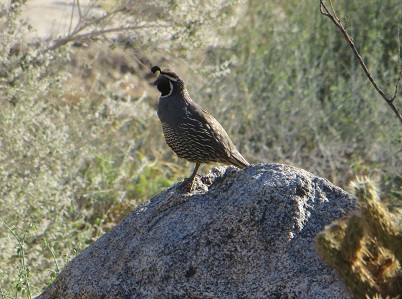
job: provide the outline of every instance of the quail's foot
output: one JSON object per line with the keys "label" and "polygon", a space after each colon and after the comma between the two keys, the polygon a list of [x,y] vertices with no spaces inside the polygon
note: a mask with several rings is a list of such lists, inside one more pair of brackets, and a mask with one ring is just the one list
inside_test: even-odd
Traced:
{"label": "quail's foot", "polygon": [[193,186],[193,182],[190,178],[186,178],[178,187],[177,189],[184,192],[189,193],[191,192]]}

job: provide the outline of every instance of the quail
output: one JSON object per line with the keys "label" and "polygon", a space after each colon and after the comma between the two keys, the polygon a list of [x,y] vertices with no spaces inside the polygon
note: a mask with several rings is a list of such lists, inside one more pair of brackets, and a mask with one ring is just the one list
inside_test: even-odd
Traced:
{"label": "quail", "polygon": [[159,100],[157,114],[161,122],[163,133],[167,144],[178,156],[196,164],[192,175],[184,181],[181,187],[190,192],[192,188],[193,182],[199,168],[202,163],[206,163],[217,162],[229,165],[233,165],[239,168],[244,168],[250,165],[238,151],[222,126],[214,117],[192,100],[186,88],[184,81],[175,73],[171,71],[162,71],[157,65],[151,68],[152,73],[159,73],[157,79],[154,83],[161,94]]}

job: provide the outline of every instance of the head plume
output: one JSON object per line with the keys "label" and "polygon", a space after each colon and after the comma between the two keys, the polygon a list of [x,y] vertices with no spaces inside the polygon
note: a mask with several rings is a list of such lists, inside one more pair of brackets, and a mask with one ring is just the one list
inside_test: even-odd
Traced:
{"label": "head plume", "polygon": [[160,67],[155,65],[151,69],[152,73],[156,73],[159,72],[159,74],[163,76],[172,81],[178,81],[179,79],[178,75],[175,72],[171,71],[162,71]]}

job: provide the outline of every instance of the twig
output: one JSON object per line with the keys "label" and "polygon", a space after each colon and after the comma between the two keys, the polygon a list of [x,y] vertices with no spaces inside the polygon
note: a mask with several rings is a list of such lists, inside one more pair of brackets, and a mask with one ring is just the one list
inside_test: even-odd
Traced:
{"label": "twig", "polygon": [[[399,54],[398,63],[400,70],[395,89],[395,92],[392,98],[389,98],[378,85],[375,80],[372,76],[359,53],[357,50],[355,45],[351,37],[347,32],[345,28],[342,24],[339,18],[337,17],[331,0],[329,1],[331,7],[332,13],[329,11],[323,2],[323,0],[320,0],[320,10],[321,14],[331,19],[331,20],[339,29],[342,33],[349,44],[358,60],[366,75],[374,87],[381,96],[391,108],[402,124],[402,117],[398,110],[393,103],[398,93],[398,89],[402,74],[402,67],[400,59],[400,45],[399,43],[398,52]],[[399,29],[398,31],[398,41],[399,39]]]}
{"label": "twig", "polygon": [[72,26],[74,13],[75,9],[75,5],[76,1],[74,0],[73,2],[73,6],[71,12],[70,21],[69,25],[68,34],[71,34],[71,30]]}
{"label": "twig", "polygon": [[17,252],[19,260],[20,266],[19,283],[21,283],[21,278],[25,283],[26,281],[27,293],[29,299],[33,298],[32,297],[31,292],[31,287],[28,277],[29,279],[29,270],[26,264],[25,259],[25,250],[24,252],[25,239],[28,233],[28,231],[25,232],[23,237],[22,240],[18,237],[14,230],[9,227],[1,218],[0,220],[4,225],[17,241],[18,243],[18,248]]}
{"label": "twig", "polygon": [[[73,31],[71,32],[65,37],[57,41],[49,47],[43,50],[43,53],[45,53],[53,50],[72,41],[83,38],[78,34],[88,28],[92,27],[99,24],[103,21],[127,9],[125,5],[121,5],[114,10],[105,14],[101,17],[93,19],[89,22],[85,22],[85,17],[84,19],[81,10],[81,8],[77,8],[79,12],[79,20]],[[78,5],[79,7],[79,1],[77,1]],[[74,6],[73,9],[74,11]]]}
{"label": "twig", "polygon": [[396,97],[398,93],[399,84],[401,79],[402,73],[401,55],[401,50],[400,39],[399,37],[400,31],[398,27],[397,41],[398,45],[398,65],[399,65],[401,70],[400,70],[397,82],[395,87],[395,91],[393,97],[391,98],[392,102]]}
{"label": "twig", "polygon": [[79,21],[83,20],[82,19],[82,15],[80,2],[81,1],[77,0],[77,7],[79,15]]}
{"label": "twig", "polygon": [[53,249],[50,247],[49,243],[45,241],[45,245],[50,251],[53,258],[54,264],[55,262],[56,269],[55,273],[58,275],[60,273],[60,269],[58,264],[57,261],[56,256]]}
{"label": "twig", "polygon": [[[49,47],[44,50],[44,52],[47,52],[53,50],[70,42],[75,41],[81,40],[87,38],[93,38],[102,35],[117,32],[131,31],[136,30],[148,28],[155,28],[162,27],[166,28],[168,26],[164,25],[160,25],[156,24],[158,25],[153,25],[133,26],[121,27],[105,29],[96,31],[92,31],[87,33],[77,34],[75,33],[65,37],[57,41],[56,43]],[[81,31],[83,30],[78,30]]]}

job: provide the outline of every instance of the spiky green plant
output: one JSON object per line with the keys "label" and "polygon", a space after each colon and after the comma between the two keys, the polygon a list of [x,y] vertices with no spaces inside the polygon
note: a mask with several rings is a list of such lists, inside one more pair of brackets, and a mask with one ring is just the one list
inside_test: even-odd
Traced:
{"label": "spiky green plant", "polygon": [[337,270],[341,278],[348,287],[355,298],[369,298],[380,295],[393,298],[402,293],[401,247],[402,249],[401,232],[398,224],[401,220],[391,213],[380,200],[380,191],[374,179],[366,177],[356,179],[350,184],[352,193],[356,196],[360,209],[352,214],[345,220],[338,221],[325,228],[317,237],[317,247],[320,254],[326,262]]}

